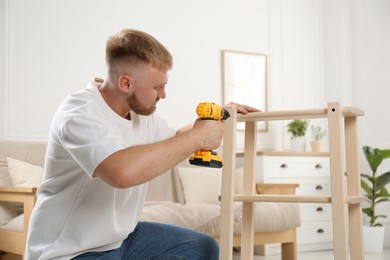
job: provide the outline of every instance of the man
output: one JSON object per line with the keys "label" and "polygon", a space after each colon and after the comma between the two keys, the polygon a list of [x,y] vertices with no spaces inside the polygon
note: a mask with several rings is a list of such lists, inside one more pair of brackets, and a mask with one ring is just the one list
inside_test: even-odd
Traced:
{"label": "man", "polygon": [[[219,147],[223,134],[223,123],[212,120],[197,120],[192,126],[176,131],[172,129],[159,117],[153,113],[159,100],[166,97],[165,88],[168,78],[167,73],[172,67],[172,56],[164,46],[151,36],[143,32],[126,29],[108,39],[106,48],[107,76],[105,80],[95,79],[90,82],[87,88],[66,98],[54,116],[51,126],[45,165],[44,183],[39,187],[37,201],[31,218],[26,251],[26,259],[218,259],[218,246],[212,238],[194,231],[178,227],[155,223],[137,222],[143,206],[148,181],[167,171],[199,149],[211,150]],[[229,107],[235,107],[243,113],[259,110],[246,106],[230,103]]]}

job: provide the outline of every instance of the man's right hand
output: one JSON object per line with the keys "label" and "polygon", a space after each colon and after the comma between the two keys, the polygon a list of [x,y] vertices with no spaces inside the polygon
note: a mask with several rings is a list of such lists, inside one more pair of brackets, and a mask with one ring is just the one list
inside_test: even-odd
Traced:
{"label": "man's right hand", "polygon": [[193,127],[192,131],[195,131],[198,137],[201,142],[200,145],[200,149],[207,150],[212,150],[218,148],[221,144],[222,139],[223,137],[224,129],[224,125],[222,121],[212,120],[207,120],[197,119],[194,124]]}

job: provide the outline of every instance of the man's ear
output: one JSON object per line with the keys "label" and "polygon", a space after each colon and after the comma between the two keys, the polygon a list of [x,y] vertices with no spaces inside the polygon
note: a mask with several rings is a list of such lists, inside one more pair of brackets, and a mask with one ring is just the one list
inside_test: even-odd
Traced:
{"label": "man's ear", "polygon": [[131,90],[132,79],[131,77],[127,75],[124,75],[119,77],[118,82],[119,89],[124,93],[129,93]]}

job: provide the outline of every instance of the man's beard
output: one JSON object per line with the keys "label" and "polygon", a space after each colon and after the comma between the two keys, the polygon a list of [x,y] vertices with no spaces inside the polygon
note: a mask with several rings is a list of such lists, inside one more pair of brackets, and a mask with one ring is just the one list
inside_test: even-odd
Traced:
{"label": "man's beard", "polygon": [[146,107],[143,105],[142,104],[134,92],[127,100],[129,106],[132,111],[139,115],[146,115],[144,116],[150,115],[155,112],[156,108],[155,106]]}

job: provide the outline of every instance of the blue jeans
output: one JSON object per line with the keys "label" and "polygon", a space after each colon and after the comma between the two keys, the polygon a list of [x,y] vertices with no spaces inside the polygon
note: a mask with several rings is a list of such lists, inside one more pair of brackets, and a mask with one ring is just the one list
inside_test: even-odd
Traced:
{"label": "blue jeans", "polygon": [[139,222],[134,231],[125,239],[120,247],[114,250],[102,252],[91,252],[80,255],[74,258],[78,260],[110,260],[114,259],[137,260],[160,260],[164,259],[177,260],[217,260],[219,256],[219,249],[218,245],[214,239],[202,233],[181,227],[153,222]]}

